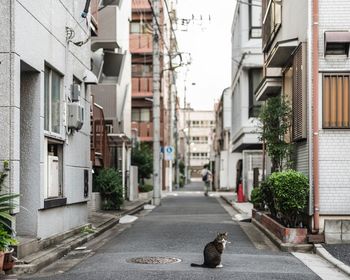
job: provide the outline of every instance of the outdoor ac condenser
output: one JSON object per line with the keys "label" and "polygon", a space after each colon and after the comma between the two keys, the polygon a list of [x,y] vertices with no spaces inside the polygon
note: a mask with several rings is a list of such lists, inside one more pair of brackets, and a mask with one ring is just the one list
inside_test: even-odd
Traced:
{"label": "outdoor ac condenser", "polygon": [[84,121],[84,107],[77,103],[69,103],[68,106],[68,127],[69,129],[73,129],[77,131],[81,129],[83,125]]}

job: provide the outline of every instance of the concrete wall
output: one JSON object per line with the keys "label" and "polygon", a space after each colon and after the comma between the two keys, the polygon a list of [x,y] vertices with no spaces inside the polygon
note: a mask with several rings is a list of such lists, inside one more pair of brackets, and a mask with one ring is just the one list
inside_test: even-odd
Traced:
{"label": "concrete wall", "polygon": [[[83,81],[85,70],[90,69],[90,44],[88,43],[80,47],[66,43],[66,27],[74,28],[75,34],[74,40],[85,40],[89,35],[89,29],[81,20],[80,16],[85,3],[77,0],[57,1],[4,0],[0,2],[1,17],[0,22],[2,26],[0,48],[2,62],[1,66],[0,83],[2,90],[0,96],[0,120],[3,125],[3,132],[0,136],[0,160],[11,159],[10,188],[16,192],[22,192],[21,204],[29,209],[22,209],[17,216],[17,234],[24,234],[44,238],[67,230],[87,222],[86,200],[83,195],[84,185],[83,176],[85,168],[90,171],[90,100],[89,91],[82,85],[82,93],[80,103],[85,109],[85,123],[79,132],[69,135],[65,132],[67,104],[74,75],[78,80]],[[61,113],[61,134],[57,137],[64,142],[63,179],[63,192],[68,204],[79,203],[75,205],[44,210],[45,176],[45,165],[47,149],[44,132],[44,77],[43,72],[46,63],[63,75]],[[27,65],[21,71],[21,65]],[[20,126],[20,118],[24,121]],[[90,176],[90,191],[91,189],[91,174]]]}

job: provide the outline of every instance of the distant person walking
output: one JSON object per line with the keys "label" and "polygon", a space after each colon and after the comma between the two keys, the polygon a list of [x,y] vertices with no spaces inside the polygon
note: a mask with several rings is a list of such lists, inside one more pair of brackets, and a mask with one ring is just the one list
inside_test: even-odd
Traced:
{"label": "distant person walking", "polygon": [[205,185],[204,188],[204,195],[207,196],[209,191],[211,179],[212,178],[212,174],[210,170],[208,169],[208,165],[204,165],[202,170],[201,173],[202,177],[202,181],[203,181]]}

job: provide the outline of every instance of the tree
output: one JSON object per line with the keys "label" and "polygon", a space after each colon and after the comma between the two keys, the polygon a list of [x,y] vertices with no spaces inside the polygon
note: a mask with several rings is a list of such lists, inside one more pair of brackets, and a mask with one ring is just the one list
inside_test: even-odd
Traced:
{"label": "tree", "polygon": [[153,173],[153,155],[152,151],[149,146],[145,143],[139,143],[141,144],[137,144],[135,148],[133,148],[131,158],[131,164],[138,167],[138,171],[139,181],[140,179],[143,185],[144,183],[144,179],[146,178],[150,178],[152,173]]}
{"label": "tree", "polygon": [[292,146],[290,141],[286,141],[286,136],[290,131],[291,125],[292,111],[288,102],[279,96],[269,98],[266,104],[262,109],[259,118],[262,125],[260,129],[260,140],[266,142],[266,150],[272,161],[272,172],[277,171],[282,171],[285,165],[289,166],[291,163]]}

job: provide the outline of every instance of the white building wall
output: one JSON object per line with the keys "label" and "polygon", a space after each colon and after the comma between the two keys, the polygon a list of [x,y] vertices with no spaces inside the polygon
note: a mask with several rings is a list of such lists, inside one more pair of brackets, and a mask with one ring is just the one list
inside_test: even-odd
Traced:
{"label": "white building wall", "polygon": [[[83,10],[85,3],[77,0],[65,1],[48,1],[44,0],[32,1],[26,0],[16,1],[10,0],[0,2],[0,9],[3,16],[0,21],[2,27],[0,47],[2,66],[6,65],[6,71],[0,75],[0,82],[2,90],[0,96],[0,117],[5,132],[0,135],[0,160],[11,159],[10,187],[13,191],[22,193],[20,204],[27,210],[21,210],[17,217],[16,224],[18,234],[24,234],[44,238],[54,234],[61,233],[69,229],[87,223],[87,215],[86,198],[84,198],[84,169],[89,171],[89,187],[91,191],[90,134],[90,97],[89,90],[82,85],[80,104],[85,108],[85,123],[80,131],[70,135],[65,132],[66,117],[68,97],[73,79],[73,75],[78,79],[83,82],[85,71],[90,69],[90,42],[80,47],[76,46],[70,43],[67,47],[66,34],[66,27],[75,28],[75,40],[85,40],[90,34],[89,29],[81,19],[80,15]],[[61,133],[60,140],[64,141],[63,184],[63,192],[68,204],[76,203],[74,206],[66,206],[44,210],[45,178],[45,166],[47,149],[45,145],[44,126],[44,69],[46,63],[62,74]],[[20,114],[21,108],[35,123],[20,124]],[[32,72],[21,73],[21,61],[29,65]],[[29,133],[23,130],[29,128],[36,133],[36,142],[32,141]],[[25,92],[33,95],[33,99],[20,96]],[[57,223],[57,217],[64,217],[66,223]],[[28,104],[32,107],[20,107]],[[30,151],[24,148],[31,147]]]}
{"label": "white building wall", "polygon": [[[350,129],[337,130],[327,129],[322,129],[322,75],[319,76],[320,83],[319,90],[319,125],[320,129],[319,134],[319,172],[320,176],[319,180],[320,196],[320,214],[327,215],[337,214],[340,215],[350,215],[350,190],[349,186],[350,182],[350,175],[349,171],[350,165]],[[350,20],[349,16],[350,8],[350,2],[345,0],[333,0],[335,1],[319,0],[319,68],[320,72],[350,72],[350,61],[348,57],[342,56],[324,56],[324,31],[332,31],[347,30],[350,25]]]}

